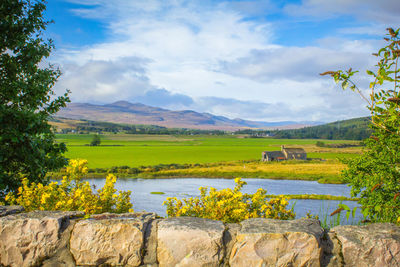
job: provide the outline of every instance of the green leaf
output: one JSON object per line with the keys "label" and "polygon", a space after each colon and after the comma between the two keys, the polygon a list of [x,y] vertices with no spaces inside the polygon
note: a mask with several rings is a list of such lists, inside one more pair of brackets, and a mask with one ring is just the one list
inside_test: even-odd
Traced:
{"label": "green leaf", "polygon": [[350,211],[349,205],[348,207],[347,205],[340,203],[342,204],[340,204],[337,206],[343,209],[343,210]]}
{"label": "green leaf", "polygon": [[338,83],[339,81],[339,76],[335,75],[334,74],[334,79],[335,83]]}
{"label": "green leaf", "polygon": [[348,222],[350,215],[350,211],[347,211],[346,214],[346,218]]}
{"label": "green leaf", "polygon": [[345,90],[348,86],[349,85],[348,81],[344,81],[342,84],[342,88]]}
{"label": "green leaf", "polygon": [[371,89],[375,86],[375,82],[370,82],[369,87]]}
{"label": "green leaf", "polygon": [[369,75],[373,75],[372,76],[376,77],[375,73],[371,72],[373,71],[367,70],[366,69],[366,73]]}
{"label": "green leaf", "polygon": [[355,214],[357,209],[357,207],[354,207],[352,210],[352,217],[355,218]]}

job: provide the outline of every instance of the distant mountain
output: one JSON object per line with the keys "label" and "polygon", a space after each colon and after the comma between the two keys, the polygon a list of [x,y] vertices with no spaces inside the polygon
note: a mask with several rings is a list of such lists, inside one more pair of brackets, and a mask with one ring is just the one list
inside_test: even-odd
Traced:
{"label": "distant mountain", "polygon": [[207,113],[199,113],[191,110],[173,111],[156,107],[149,106],[139,103],[132,103],[125,101],[119,101],[114,103],[103,105],[99,105],[84,103],[71,103],[66,107],[61,109],[55,116],[66,118],[108,122],[130,124],[156,125],[171,128],[188,128],[197,129],[220,130],[229,130],[233,131],[238,129],[249,128],[276,129],[294,129],[317,124],[310,122],[300,123],[291,121],[277,122],[270,122],[254,121],[238,119],[232,119],[222,116],[217,116]]}

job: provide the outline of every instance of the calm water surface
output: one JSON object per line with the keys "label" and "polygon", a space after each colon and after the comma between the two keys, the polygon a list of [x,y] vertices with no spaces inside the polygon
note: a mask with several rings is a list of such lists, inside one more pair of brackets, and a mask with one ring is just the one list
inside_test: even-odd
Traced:
{"label": "calm water surface", "polygon": [[[235,184],[233,179],[184,178],[168,179],[140,179],[118,178],[115,188],[119,190],[132,190],[131,198],[133,205],[134,211],[142,211],[155,212],[161,216],[166,216],[165,207],[161,204],[169,197],[185,198],[190,197],[199,196],[199,192],[198,188],[204,186],[210,186],[217,189],[234,188]],[[346,185],[320,184],[315,181],[285,180],[257,179],[242,179],[248,183],[243,187],[242,192],[249,193],[255,193],[259,187],[266,189],[268,194],[325,194],[350,197],[350,188]],[[317,200],[290,200],[289,206],[295,205],[296,218],[304,217],[309,211],[313,214],[318,214],[322,221],[328,214],[328,222],[330,219],[329,214],[335,210],[340,201]],[[86,179],[92,184],[99,188],[104,185],[106,179]],[[347,205],[351,208],[355,207],[358,203],[351,201],[343,201],[342,203]],[[358,212],[355,219],[350,219],[349,223],[355,223],[362,217]],[[163,192],[166,194],[160,195],[149,194],[152,192]],[[342,223],[346,223],[343,217]]]}

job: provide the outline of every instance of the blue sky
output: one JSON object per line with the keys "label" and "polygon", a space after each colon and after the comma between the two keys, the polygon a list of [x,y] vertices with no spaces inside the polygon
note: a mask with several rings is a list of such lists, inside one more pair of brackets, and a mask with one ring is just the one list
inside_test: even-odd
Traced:
{"label": "blue sky", "polygon": [[59,66],[63,73],[55,87],[58,93],[71,90],[71,101],[101,104],[124,100],[177,110],[187,109],[235,118],[269,121],[293,120],[298,121],[331,121],[368,115],[365,105],[358,95],[340,89],[327,77],[320,77],[319,73],[330,70],[353,68],[361,70],[357,80],[363,88],[369,83],[364,70],[372,67],[377,59],[370,55],[381,47],[386,27],[400,27],[400,5],[397,0],[300,0],[296,1],[270,0],[221,1],[211,0],[188,1],[182,0],[112,0],[49,0],[46,17],[55,21],[46,31],[46,35],[55,41],[56,49],[49,60]]}

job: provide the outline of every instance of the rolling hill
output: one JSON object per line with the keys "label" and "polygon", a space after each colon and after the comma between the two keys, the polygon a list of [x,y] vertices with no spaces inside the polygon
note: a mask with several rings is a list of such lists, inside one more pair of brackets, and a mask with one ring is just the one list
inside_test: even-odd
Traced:
{"label": "rolling hill", "polygon": [[280,131],[276,131],[274,136],[277,138],[282,138],[309,139],[319,139],[352,140],[362,140],[369,137],[372,133],[372,129],[369,128],[371,117],[362,117],[346,120],[338,121],[321,125],[314,126],[310,127],[306,127],[299,129],[284,130]]}
{"label": "rolling hill", "polygon": [[290,121],[276,122],[266,122],[237,119],[232,119],[222,116],[218,116],[207,113],[201,113],[190,110],[174,111],[145,105],[138,103],[132,103],[125,101],[119,101],[114,103],[102,105],[98,105],[85,103],[71,103],[66,107],[60,110],[55,117],[59,117],[78,120],[82,119],[86,120],[127,124],[154,125],[171,128],[185,128],[209,130],[224,130],[233,131],[245,128],[274,129],[294,129],[312,125],[317,123],[308,122],[302,123]]}

